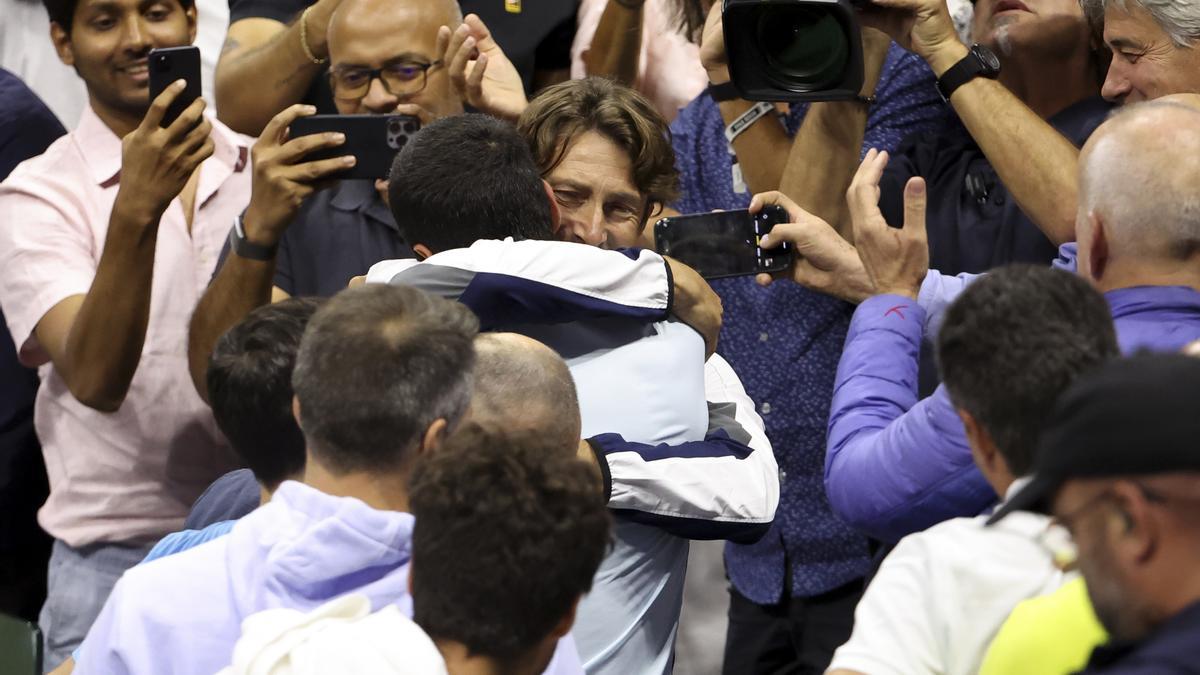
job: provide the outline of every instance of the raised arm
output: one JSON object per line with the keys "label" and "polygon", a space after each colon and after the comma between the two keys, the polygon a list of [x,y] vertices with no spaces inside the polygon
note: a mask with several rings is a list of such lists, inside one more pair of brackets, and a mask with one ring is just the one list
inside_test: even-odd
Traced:
{"label": "raised arm", "polygon": [[314,80],[324,70],[323,60],[327,59],[326,30],[330,17],[341,0],[319,0],[308,9],[285,23],[283,17],[259,17],[235,18],[228,29],[227,38],[215,72],[214,92],[218,117],[231,128],[251,136],[259,135],[274,115],[291,105],[300,102]]}
{"label": "raised arm", "polygon": [[[1074,222],[1077,200],[1077,170],[1079,151],[1074,145],[1028,107],[1000,82],[986,78],[976,78],[953,91],[950,101],[958,115],[1024,213],[1057,245],[1074,240]],[[893,39],[925,59],[938,78],[969,53],[957,35],[944,0],[873,0],[875,4],[906,14],[907,20],[894,23]]]}
{"label": "raised arm", "polygon": [[605,5],[598,24],[582,57],[588,75],[609,77],[632,87],[638,75],[642,40],[642,31],[645,0],[600,0]]}
{"label": "raised arm", "polygon": [[[814,102],[809,108],[791,147],[778,190],[790,197],[803,209],[833,225],[844,236],[848,235],[849,226],[844,195],[857,168],[867,123],[869,106],[860,101]],[[874,95],[891,42],[888,35],[865,27],[862,32],[865,79],[862,91],[864,95]]]}
{"label": "raised arm", "polygon": [[[337,146],[344,141],[339,134],[308,135],[286,141],[286,129],[296,118],[315,113],[314,107],[297,104],[288,108],[273,118],[252,149],[253,175],[251,201],[241,220],[245,241],[273,252],[303,200],[314,191],[317,182],[330,173],[351,166],[354,158],[339,157],[311,162],[302,162],[303,156],[314,149]],[[276,263],[273,254],[264,260],[244,256],[231,249],[194,312],[189,328],[188,351],[189,369],[195,389],[204,400],[208,401],[207,374],[209,356],[221,335],[256,307],[287,298],[287,293],[273,285]]]}
{"label": "raised arm", "polygon": [[214,153],[210,122],[203,117],[204,101],[194,101],[167,129],[159,126],[167,107],[183,89],[182,82],[176,82],[154,100],[140,125],[123,139],[120,185],[113,204],[103,249],[88,293],[67,297],[56,304],[39,320],[33,333],[74,397],[86,406],[109,413],[120,409],[139,363],[148,323],[157,235],[161,216],[192,178],[202,162]]}
{"label": "raised arm", "polygon": [[[735,137],[732,145],[738,160],[738,165],[749,192],[755,193],[778,190],[787,160],[787,154],[779,151],[791,142],[779,115],[771,111],[760,118]],[[700,50],[701,60],[709,76],[710,84],[718,85],[730,82],[723,32],[722,13],[722,2],[713,2],[703,30]],[[739,99],[717,103],[722,117],[727,127],[753,108],[755,103]]]}

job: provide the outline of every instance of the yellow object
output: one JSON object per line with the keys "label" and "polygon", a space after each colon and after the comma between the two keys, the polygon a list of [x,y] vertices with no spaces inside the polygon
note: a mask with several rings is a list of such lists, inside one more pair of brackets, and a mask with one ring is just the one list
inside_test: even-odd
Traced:
{"label": "yellow object", "polygon": [[521,0],[505,0],[505,10],[509,13],[513,13],[518,14],[522,12],[522,7]]}
{"label": "yellow object", "polygon": [[1016,607],[1002,626],[988,649],[979,671],[980,675],[1065,675],[1079,671],[1085,667],[1093,649],[1107,640],[1107,634],[1094,614],[1083,578],[1075,578],[1051,594],[1023,601]]}

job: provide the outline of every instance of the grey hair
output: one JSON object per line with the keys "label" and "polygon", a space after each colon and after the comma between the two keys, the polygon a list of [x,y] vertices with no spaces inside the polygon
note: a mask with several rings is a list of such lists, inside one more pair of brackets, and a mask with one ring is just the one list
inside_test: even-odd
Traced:
{"label": "grey hair", "polygon": [[579,440],[581,422],[577,393],[571,373],[562,358],[550,348],[529,338],[509,333],[484,333],[475,338],[476,360],[474,375],[474,387],[469,415],[471,421],[486,426],[496,426],[502,429],[522,429],[550,437],[570,447],[575,447]]}
{"label": "grey hair", "polygon": [[[1122,249],[1139,255],[1184,260],[1200,250],[1200,195],[1194,187],[1200,182],[1200,111],[1188,105],[1169,101],[1150,101],[1123,106],[1098,131],[1094,143],[1090,141],[1081,169],[1079,200],[1081,210],[1102,215],[1110,229],[1110,236]],[[1165,131],[1162,119],[1146,119],[1163,115],[1182,115],[1192,118]],[[1136,124],[1141,129],[1129,129]]]}
{"label": "grey hair", "polygon": [[1200,37],[1200,3],[1191,1],[1171,0],[1080,0],[1086,16],[1093,25],[1102,25],[1103,17],[1107,8],[1114,6],[1123,11],[1128,12],[1131,4],[1141,7],[1147,11],[1158,25],[1168,34],[1177,46],[1190,49]]}

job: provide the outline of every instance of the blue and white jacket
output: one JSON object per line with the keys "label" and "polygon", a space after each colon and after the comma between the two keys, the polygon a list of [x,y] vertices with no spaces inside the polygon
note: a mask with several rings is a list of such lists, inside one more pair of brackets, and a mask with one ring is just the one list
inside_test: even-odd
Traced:
{"label": "blue and white jacket", "polygon": [[670,673],[687,561],[688,538],[755,541],[769,529],[779,498],[778,468],[761,420],[732,369],[716,355],[705,364],[703,339],[689,327],[671,318],[672,280],[661,256],[646,250],[609,251],[570,242],[481,241],[468,248],[439,253],[420,263],[410,260],[386,261],[371,268],[367,281],[411,285],[465,303],[479,315],[483,330],[509,330],[529,335],[558,350],[570,367],[579,395],[584,430],[604,472],[610,508],[618,515],[614,547],[597,572],[592,592],[582,601],[573,633],[589,674]]}

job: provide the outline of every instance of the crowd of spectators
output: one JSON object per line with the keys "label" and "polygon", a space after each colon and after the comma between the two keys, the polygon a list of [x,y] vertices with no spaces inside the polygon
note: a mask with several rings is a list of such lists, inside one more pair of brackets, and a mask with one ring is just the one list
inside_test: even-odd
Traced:
{"label": "crowd of spectators", "polygon": [[[692,0],[0,0],[0,622],[30,639],[4,642],[0,671],[110,674],[339,673],[627,675],[1200,673],[1200,82],[1200,5],[1186,0],[843,0],[861,25],[863,84],[858,98],[791,104],[742,100],[732,81],[722,1]],[[773,207],[788,215],[757,243],[795,252],[781,272],[710,279],[657,249],[654,224],[661,217]],[[350,179],[345,133],[294,134],[296,122],[315,115],[416,117],[421,127],[394,154],[386,179]],[[181,107],[182,81],[152,97],[150,50],[198,45],[203,96]]]}

